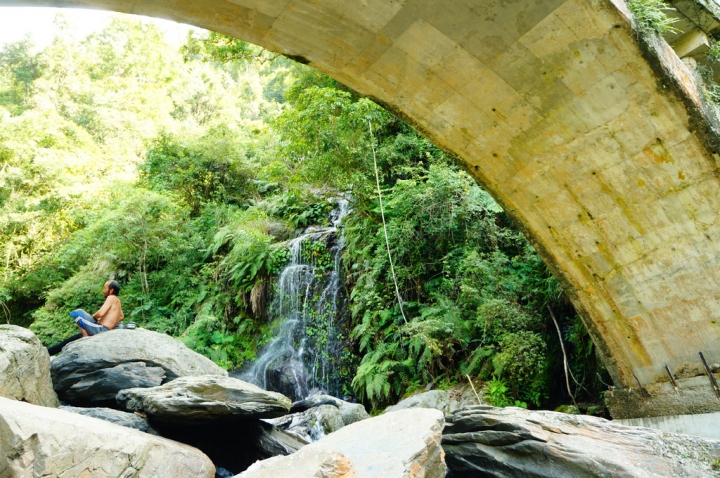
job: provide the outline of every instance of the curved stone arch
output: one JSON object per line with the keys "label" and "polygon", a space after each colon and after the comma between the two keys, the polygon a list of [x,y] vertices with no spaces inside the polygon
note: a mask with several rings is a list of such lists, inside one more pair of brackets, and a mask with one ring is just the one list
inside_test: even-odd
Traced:
{"label": "curved stone arch", "polygon": [[697,352],[704,351],[710,360],[720,361],[720,224],[717,217],[720,201],[715,134],[692,74],[664,41],[639,42],[623,0],[519,0],[507,2],[480,2],[469,0],[0,0],[0,5],[87,7],[166,18],[238,37],[306,63],[374,99],[401,116],[458,159],[519,224],[556,275],[582,315],[616,385],[627,387],[663,381],[665,364],[672,369],[688,362],[697,363]]}

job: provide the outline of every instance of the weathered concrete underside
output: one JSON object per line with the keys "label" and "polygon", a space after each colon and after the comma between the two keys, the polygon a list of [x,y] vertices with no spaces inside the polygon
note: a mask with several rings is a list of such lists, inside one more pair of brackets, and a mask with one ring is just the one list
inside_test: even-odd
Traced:
{"label": "weathered concrete underside", "polygon": [[[99,8],[167,18],[232,35],[304,61],[404,116],[438,145],[453,153],[521,226],[557,276],[583,316],[617,386],[634,387],[666,380],[665,364],[672,370],[698,364],[699,350],[711,361],[720,361],[720,190],[715,135],[691,72],[663,40],[640,41],[623,0],[120,0],[0,0],[0,5],[40,5]],[[720,399],[711,407],[720,411]]]}
{"label": "weathered concrete underside", "polygon": [[703,414],[644,418],[622,419],[615,421],[628,426],[659,429],[665,432],[669,433],[691,435],[699,436],[716,440],[720,440],[720,429],[717,425],[720,421],[720,412],[715,412]]}

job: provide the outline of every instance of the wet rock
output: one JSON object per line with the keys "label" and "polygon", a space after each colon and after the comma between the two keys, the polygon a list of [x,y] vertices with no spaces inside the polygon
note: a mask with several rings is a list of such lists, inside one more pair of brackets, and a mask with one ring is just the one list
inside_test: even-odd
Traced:
{"label": "wet rock", "polygon": [[316,407],[323,405],[332,405],[336,407],[336,408],[340,406],[340,400],[334,397],[326,395],[319,395],[304,400],[293,402],[289,413],[298,413],[303,412],[311,408]]}
{"label": "wet rock", "polygon": [[305,375],[305,369],[302,363],[290,356],[279,356],[270,362],[265,370],[265,374],[266,386],[268,390],[272,390],[287,396],[292,400],[298,400],[307,394],[307,378]]}
{"label": "wet rock", "polygon": [[469,478],[491,476],[516,477],[576,477],[580,476],[635,477],[692,477],[713,476],[710,465],[720,454],[720,442],[691,436],[670,434],[645,428],[623,426],[601,418],[544,411],[530,411],[513,407],[501,409],[487,406],[479,406],[457,411],[448,415],[442,441],[448,466],[454,476]]}
{"label": "wet rock", "polygon": [[232,478],[236,474],[229,470],[224,469],[226,468],[217,467],[216,469],[215,467],[215,478]]}
{"label": "wet rock", "polygon": [[52,362],[52,378],[54,387],[61,399],[76,405],[114,405],[114,398],[118,391],[128,388],[145,387],[153,387],[180,377],[204,375],[227,376],[227,372],[205,357],[191,350],[178,340],[163,334],[145,330],[115,330],[79,340],[67,345],[63,350]]}
{"label": "wet rock", "polygon": [[235,474],[221,467],[217,467],[216,470],[215,478],[232,478]]}
{"label": "wet rock", "polygon": [[93,476],[114,477],[126,476],[154,478],[172,478],[183,477],[214,478],[215,468],[209,458],[199,451],[189,446],[101,420],[53,408],[37,406],[22,402],[0,398],[0,476],[15,477],[45,476],[89,477]]}
{"label": "wet rock", "polygon": [[181,377],[159,387],[126,389],[118,393],[116,400],[124,409],[146,413],[153,421],[169,423],[185,423],[189,422],[204,423],[232,420],[241,420],[279,417],[288,413],[291,405],[290,399],[278,393],[265,391],[256,386],[234,378],[210,376]]}
{"label": "wet rock", "polygon": [[345,426],[342,416],[338,407],[334,405],[324,404],[306,410],[301,412],[266,421],[294,436],[309,443],[318,441],[325,436],[338,430]]}
{"label": "wet rock", "polygon": [[32,404],[53,407],[59,406],[59,401],[52,384],[50,376],[50,359],[46,349],[39,340],[30,330],[14,325],[0,325],[0,396],[16,400],[22,400]]}
{"label": "wet rock", "polygon": [[348,425],[355,422],[366,419],[370,417],[362,404],[351,403],[326,394],[316,394],[304,400],[298,401],[293,403],[291,408],[290,413],[295,413],[300,412],[322,405],[333,405],[337,407],[343,420],[344,425]]}
{"label": "wet rock", "polygon": [[429,478],[445,478],[446,469],[440,444],[443,422],[443,414],[437,410],[416,409],[400,411],[361,421],[345,427],[315,443],[305,446],[296,453],[285,457],[276,457],[256,463],[237,478],[278,478],[282,477],[305,478],[377,478],[381,477],[404,478],[418,477]]}
{"label": "wet rock", "polygon": [[157,435],[157,432],[150,427],[147,421],[139,415],[103,407],[93,408],[86,408],[67,406],[61,406],[60,409],[66,411],[107,421],[122,426],[139,430],[140,431]]}
{"label": "wet rock", "polygon": [[309,442],[293,435],[271,424],[260,420],[258,423],[258,431],[257,438],[254,440],[256,449],[261,459],[270,458],[276,456],[285,456],[294,453],[304,446],[308,444]]}

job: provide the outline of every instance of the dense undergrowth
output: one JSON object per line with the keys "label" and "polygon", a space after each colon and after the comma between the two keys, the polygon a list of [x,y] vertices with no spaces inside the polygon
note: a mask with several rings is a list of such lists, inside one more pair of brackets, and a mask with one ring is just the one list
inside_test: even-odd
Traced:
{"label": "dense undergrowth", "polygon": [[[351,322],[345,324],[353,346],[347,392],[377,407],[429,385],[446,388],[471,376],[486,380],[488,399],[499,405],[552,406],[570,400],[559,385],[563,382],[560,347],[548,307],[561,320],[580,399],[598,400],[601,369],[586,330],[542,260],[489,195],[439,150],[387,111],[330,79],[303,66],[218,35],[191,37],[181,52],[169,46],[154,26],[119,16],[105,31],[75,40],[60,18],[56,42],[36,53],[28,40],[4,46],[0,54],[0,247],[2,254],[0,296],[12,323],[31,327],[46,344],[55,343],[75,332],[67,313],[79,306],[92,311],[101,304],[101,285],[110,277],[121,282],[124,313],[141,326],[173,335],[228,369],[252,360],[273,331],[264,311],[272,294],[272,281],[289,257],[284,242],[309,225],[326,223],[335,197],[350,197],[353,211],[345,223],[344,275],[350,296]],[[403,309],[397,301],[383,236],[372,153],[376,151],[389,237]]]}

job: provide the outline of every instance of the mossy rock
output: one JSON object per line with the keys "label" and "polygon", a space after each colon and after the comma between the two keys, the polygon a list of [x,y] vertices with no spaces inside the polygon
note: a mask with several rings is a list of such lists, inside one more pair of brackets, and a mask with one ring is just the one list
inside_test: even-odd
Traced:
{"label": "mossy rock", "polygon": [[580,411],[579,410],[576,406],[572,405],[562,405],[558,407],[553,411],[557,412],[576,415],[580,415]]}
{"label": "mossy rock", "polygon": [[604,417],[605,415],[605,408],[602,406],[593,405],[595,406],[588,406],[586,414],[588,415],[600,417]]}

